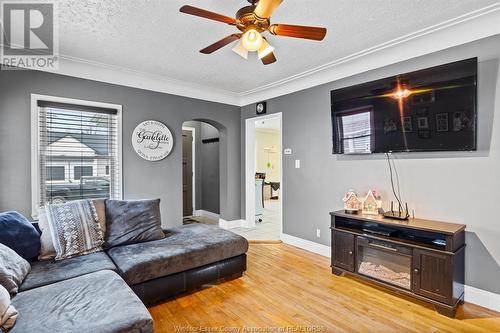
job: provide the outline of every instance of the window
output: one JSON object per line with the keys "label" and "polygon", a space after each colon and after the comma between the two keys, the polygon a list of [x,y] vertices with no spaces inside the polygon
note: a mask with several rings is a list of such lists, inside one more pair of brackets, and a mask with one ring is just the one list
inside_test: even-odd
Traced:
{"label": "window", "polygon": [[91,166],[75,166],[74,169],[74,180],[80,180],[82,176],[86,177],[89,176],[93,176],[93,167]]}
{"label": "window", "polygon": [[338,115],[339,127],[342,133],[340,139],[344,154],[365,153],[372,153],[372,137],[373,133],[372,124],[372,112],[371,108],[365,108],[362,110]]}
{"label": "window", "polygon": [[47,166],[46,171],[46,180],[49,181],[64,181],[65,179],[65,167],[63,166]]}
{"label": "window", "polygon": [[114,105],[56,98],[46,96],[32,95],[32,158],[33,179],[32,183],[33,201],[33,216],[37,217],[38,209],[47,203],[62,202],[83,199],[106,198],[121,199],[122,187],[121,164],[121,107]]}

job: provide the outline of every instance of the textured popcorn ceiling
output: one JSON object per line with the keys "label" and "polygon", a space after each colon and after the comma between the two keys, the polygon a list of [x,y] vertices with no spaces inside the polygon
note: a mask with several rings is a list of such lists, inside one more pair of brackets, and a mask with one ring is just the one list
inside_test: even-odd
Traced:
{"label": "textured popcorn ceiling", "polygon": [[199,54],[198,50],[236,31],[235,27],[179,13],[179,8],[186,3],[231,16],[241,7],[248,3],[244,0],[59,0],[60,34],[60,51],[62,55],[147,73],[209,86],[235,92],[242,92],[280,80],[393,39],[445,21],[498,2],[495,0],[285,0],[272,17],[272,22],[324,26],[328,28],[328,34],[323,43],[290,38],[270,36],[269,41],[276,48],[275,52],[278,62],[264,67],[257,58],[251,56],[247,62],[231,51],[232,44],[210,55]]}

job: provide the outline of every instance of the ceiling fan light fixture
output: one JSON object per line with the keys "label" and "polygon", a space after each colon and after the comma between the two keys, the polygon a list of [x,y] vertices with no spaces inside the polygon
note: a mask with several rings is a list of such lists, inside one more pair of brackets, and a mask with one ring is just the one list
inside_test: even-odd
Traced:
{"label": "ceiling fan light fixture", "polygon": [[234,52],[239,55],[243,58],[248,60],[248,50],[242,45],[242,41],[241,41],[236,44],[236,46],[231,50]]}
{"label": "ceiling fan light fixture", "polygon": [[[321,27],[284,24],[271,24],[271,17],[274,11],[279,7],[283,0],[242,0],[252,4],[239,9],[236,13],[236,17],[231,17],[204,9],[188,5],[184,5],[179,9],[181,13],[187,14],[202,18],[227,24],[231,26],[236,27],[239,31],[223,38],[199,51],[203,54],[211,54],[220,49],[238,40],[238,44],[234,46],[232,50],[243,58],[248,59],[248,52],[256,52],[259,58],[264,65],[268,65],[276,62],[277,60],[274,54],[274,47],[270,46],[263,34],[269,33],[275,36],[280,36],[321,41],[325,38],[328,29]],[[407,93],[403,92],[394,94],[396,97],[403,96]]]}
{"label": "ceiling fan light fixture", "polygon": [[248,51],[253,52],[259,50],[263,42],[263,38],[261,34],[256,30],[254,28],[250,28],[243,34],[242,39],[241,37],[243,47]]}
{"label": "ceiling fan light fixture", "polygon": [[271,53],[276,49],[270,45],[264,37],[262,44],[258,51],[258,58],[261,59],[265,57]]}

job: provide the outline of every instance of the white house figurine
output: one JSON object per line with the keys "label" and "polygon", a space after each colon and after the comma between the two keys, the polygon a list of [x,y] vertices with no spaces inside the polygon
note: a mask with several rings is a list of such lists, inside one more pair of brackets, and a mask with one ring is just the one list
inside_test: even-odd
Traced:
{"label": "white house figurine", "polygon": [[366,195],[366,196],[363,201],[361,206],[362,208],[362,214],[373,215],[377,215],[379,214],[379,210],[382,206],[382,202],[380,199],[380,195],[378,195],[376,191],[370,189]]}
{"label": "white house figurine", "polygon": [[344,202],[344,209],[346,213],[351,214],[357,214],[361,208],[361,201],[353,190],[349,190],[344,196],[343,200]]}

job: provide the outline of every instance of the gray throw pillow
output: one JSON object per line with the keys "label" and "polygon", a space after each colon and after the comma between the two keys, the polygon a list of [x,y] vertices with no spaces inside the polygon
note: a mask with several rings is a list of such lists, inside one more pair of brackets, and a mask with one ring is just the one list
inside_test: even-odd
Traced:
{"label": "gray throw pillow", "polygon": [[20,256],[13,250],[6,246],[0,243],[0,283],[12,296],[17,294],[18,288],[21,284],[31,269],[29,262],[24,259]]}
{"label": "gray throw pillow", "polygon": [[18,315],[17,311],[11,303],[10,293],[0,284],[0,328],[2,332],[6,332],[10,330],[14,325]]}
{"label": "gray throw pillow", "polygon": [[161,227],[160,205],[160,199],[153,200],[139,200],[135,201],[105,200],[106,210],[106,239],[105,247],[109,248],[121,245],[131,244],[162,239],[165,237]]}

